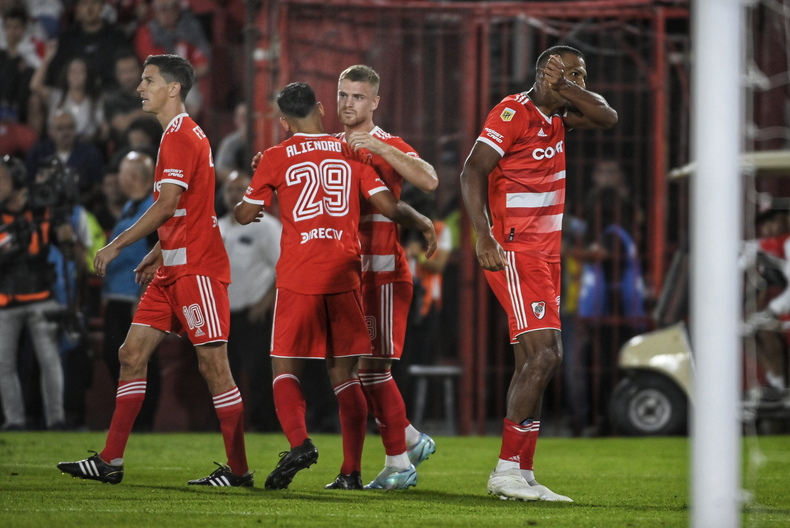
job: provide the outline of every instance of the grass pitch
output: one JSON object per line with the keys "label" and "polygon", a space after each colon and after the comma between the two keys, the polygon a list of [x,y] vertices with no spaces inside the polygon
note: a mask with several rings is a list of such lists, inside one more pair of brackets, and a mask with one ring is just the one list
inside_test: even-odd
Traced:
{"label": "grass pitch", "polygon": [[[437,452],[419,468],[419,486],[403,492],[348,492],[323,490],[323,486],[334,479],[340,467],[342,452],[339,435],[314,435],[320,456],[318,464],[298,474],[288,491],[264,491],[265,478],[278,461],[278,453],[288,447],[283,435],[248,434],[247,444],[250,466],[257,470],[255,489],[188,487],[185,481],[207,475],[214,469],[213,460],[224,462],[221,434],[132,434],[126,453],[124,482],[116,486],[62,476],[54,465],[87,457],[86,449],[102,449],[104,433],[0,433],[0,527],[179,526],[361,526],[442,526],[551,527],[684,526],[688,524],[688,442],[684,438],[632,439],[541,439],[538,444],[536,474],[545,485],[576,500],[575,504],[503,501],[486,494],[486,481],[498,455],[499,437],[437,438]],[[762,437],[758,441],[765,460],[753,480],[748,472],[744,483],[755,497],[744,509],[744,526],[790,526],[790,437]],[[368,436],[363,461],[363,480],[368,483],[383,466],[384,453],[378,436]]]}

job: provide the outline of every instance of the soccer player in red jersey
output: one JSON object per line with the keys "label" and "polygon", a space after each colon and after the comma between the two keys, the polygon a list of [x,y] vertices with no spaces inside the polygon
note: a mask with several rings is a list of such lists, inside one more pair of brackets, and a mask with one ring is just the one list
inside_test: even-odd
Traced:
{"label": "soccer player in red jersey", "polygon": [[[384,473],[405,469],[412,465],[417,466],[435,452],[435,443],[431,437],[418,431],[407,419],[404,401],[391,373],[392,362],[401,358],[413,290],[411,274],[399,237],[397,226],[382,214],[370,203],[361,203],[360,240],[362,248],[362,292],[363,306],[371,337],[373,355],[360,359],[359,369],[360,379],[372,413],[376,417],[386,454]],[[400,137],[391,135],[374,124],[373,115],[379,103],[380,76],[369,66],[353,65],[339,75],[337,113],[346,130],[337,136],[361,153],[369,156],[373,167],[395,197],[399,199],[404,178],[424,192],[433,192],[439,183],[434,168]],[[382,423],[402,425],[398,427],[383,427]]]}
{"label": "soccer player in red jersey", "polygon": [[200,370],[207,382],[219,419],[229,463],[206,477],[188,482],[194,485],[219,486],[253,486],[253,476],[248,470],[244,440],[242,399],[230,371],[227,355],[227,339],[229,328],[229,307],[227,286],[230,282],[230,266],[214,212],[214,171],[210,145],[204,133],[185,111],[184,101],[195,80],[194,70],[187,61],[175,55],[157,55],[147,57],[139,89],[143,110],[155,115],[164,128],[155,171],[154,203],[135,224],[98,252],[93,263],[98,275],[103,276],[107,266],[127,246],[157,230],[160,241],[136,269],[138,281],[145,283],[156,273],[140,301],[126,339],[119,351],[121,370],[115,409],[104,451],[82,461],[58,464],[59,469],[76,477],[117,484],[123,478],[123,453],[135,419],[144,400],[148,359],[168,333],[185,331],[196,349]]}
{"label": "soccer player in red jersey", "polygon": [[476,254],[491,287],[508,315],[509,330],[515,356],[515,371],[508,391],[507,412],[499,461],[488,482],[488,492],[507,498],[531,500],[571,501],[568,497],[556,494],[536,481],[533,472],[533,459],[539,428],[543,391],[562,361],[559,309],[561,225],[565,198],[565,128],[604,129],[616,125],[618,115],[601,96],[585,89],[586,65],[582,52],[566,46],[556,46],[543,52],[537,61],[535,82],[531,90],[506,97],[490,113],[461,173],[462,190],[467,211],[477,235]]}
{"label": "soccer player in red jersey", "polygon": [[[253,221],[277,191],[283,228],[280,259],[277,266],[277,290],[271,348],[274,398],[278,417],[291,447],[265,482],[268,489],[286,489],[298,471],[311,465],[318,459],[318,452],[306,433],[305,404],[300,385],[300,377],[307,359],[326,359],[330,378],[338,398],[344,449],[344,461],[337,479],[326,487],[330,489],[361,489],[361,457],[368,409],[357,372],[359,357],[370,354],[370,340],[360,297],[361,269],[359,235],[360,193],[387,218],[423,232],[429,242],[428,257],[436,248],[436,236],[432,222],[397,200],[373,170],[347,144],[323,132],[321,120],[325,110],[310,87],[302,83],[291,83],[277,96],[284,128],[295,135],[265,152],[242,202],[235,209],[236,219],[243,224]],[[390,472],[373,488],[404,489],[417,483],[417,473],[410,463],[406,469]]]}

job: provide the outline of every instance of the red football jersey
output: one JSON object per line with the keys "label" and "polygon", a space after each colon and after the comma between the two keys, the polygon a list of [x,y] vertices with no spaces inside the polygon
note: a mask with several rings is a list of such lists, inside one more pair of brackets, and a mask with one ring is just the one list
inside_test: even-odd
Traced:
{"label": "red football jersey", "polygon": [[790,238],[790,234],[785,234],[774,237],[758,239],[758,242],[761,250],[773,256],[783,259],[787,259],[786,248],[787,242]]}
{"label": "red football jersey", "polygon": [[355,152],[341,141],[327,134],[295,134],[291,138],[265,152],[243,200],[258,205],[269,205],[273,191],[278,193],[283,231],[281,241],[281,255],[276,268],[278,287],[304,294],[330,294],[353,290],[359,287],[361,267],[358,231],[360,214],[360,192],[367,198],[378,192],[388,190],[371,167],[361,162]]}
{"label": "red football jersey", "polygon": [[555,115],[550,117],[543,114],[524,92],[506,97],[489,114],[484,129],[477,140],[490,146],[503,157],[489,176],[489,200],[493,221],[493,235],[505,250],[524,252],[549,262],[560,262],[560,251],[562,220],[565,198],[565,164],[564,143],[565,129],[563,117]]}
{"label": "red football jersey", "polygon": [[166,128],[160,144],[155,173],[154,200],[158,199],[162,183],[177,184],[185,189],[180,198],[175,214],[157,230],[163,255],[163,264],[158,270],[154,280],[162,284],[168,284],[185,275],[201,275],[211,277],[225,283],[231,283],[229,259],[218,228],[214,205],[215,173],[209,141],[202,130],[185,112],[175,117]]}
{"label": "red football jersey", "polygon": [[[412,282],[411,272],[404,251],[399,242],[400,237],[397,224],[385,217],[369,203],[366,201],[361,203],[361,214],[359,231],[362,255],[362,281],[375,287],[394,282]],[[372,154],[362,148],[357,152],[370,157],[370,162],[379,176],[396,198],[400,198],[404,178],[391,167],[381,156]],[[374,137],[394,147],[412,157],[419,158],[418,153],[400,137],[391,135],[377,126],[369,133]],[[345,142],[345,133],[341,133],[336,136]]]}

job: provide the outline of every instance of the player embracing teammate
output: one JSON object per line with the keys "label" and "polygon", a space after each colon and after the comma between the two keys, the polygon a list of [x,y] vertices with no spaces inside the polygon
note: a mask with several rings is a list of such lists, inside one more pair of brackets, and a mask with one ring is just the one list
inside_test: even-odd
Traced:
{"label": "player embracing teammate", "polygon": [[[368,408],[357,371],[360,357],[369,355],[371,346],[360,294],[361,272],[359,233],[361,194],[384,216],[405,226],[422,231],[429,243],[428,256],[435,250],[436,237],[432,222],[394,197],[372,168],[345,143],[323,132],[321,120],[324,111],[311,88],[304,83],[291,83],[279,94],[277,100],[284,129],[293,133],[291,138],[267,150],[258,164],[248,191],[234,213],[240,224],[253,222],[277,191],[283,225],[280,259],[277,266],[277,290],[271,348],[274,398],[278,417],[291,447],[266,480],[266,489],[283,489],[289,486],[296,473],[318,461],[318,451],[308,436],[305,423],[305,407],[300,378],[307,359],[326,359],[329,375],[338,400],[343,441],[344,461],[337,479],[328,485],[328,489],[361,489],[361,460]],[[415,468],[410,464],[405,468],[387,472],[383,488],[400,489],[417,484]],[[404,434],[405,423],[382,421],[382,426]]]}
{"label": "player embracing teammate", "polygon": [[504,498],[527,500],[572,501],[567,497],[553,492],[536,481],[533,472],[533,460],[540,424],[541,405],[544,389],[561,364],[562,354],[559,311],[560,299],[560,251],[562,220],[565,198],[565,128],[606,129],[617,123],[617,114],[601,96],[585,89],[586,65],[582,53],[572,47],[556,46],[543,52],[537,61],[535,82],[531,90],[507,97],[492,110],[466,162],[461,176],[462,190],[467,211],[477,236],[476,253],[490,286],[508,315],[509,331],[515,354],[515,370],[508,392],[502,444],[498,464],[488,480],[488,492]]}

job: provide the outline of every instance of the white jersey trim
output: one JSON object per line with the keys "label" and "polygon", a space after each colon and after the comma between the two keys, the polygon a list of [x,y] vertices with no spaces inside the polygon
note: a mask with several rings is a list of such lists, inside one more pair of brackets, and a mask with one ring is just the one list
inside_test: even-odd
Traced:
{"label": "white jersey trim", "polygon": [[395,272],[395,255],[361,255],[362,265],[362,272]]}
{"label": "white jersey trim", "polygon": [[393,223],[393,221],[381,214],[370,214],[368,215],[363,215],[360,219],[360,223],[372,222],[376,222]]}
{"label": "white jersey trim", "polygon": [[300,133],[294,133],[293,136],[308,137],[324,137],[331,136],[327,133],[314,134]]}
{"label": "white jersey trim", "polygon": [[265,205],[265,201],[263,200],[255,200],[244,196],[242,200],[252,204],[259,205]]}
{"label": "white jersey trim", "polygon": [[[164,130],[166,134],[171,127],[172,126],[173,126],[177,119],[178,120],[183,120],[184,117],[189,117],[189,113],[184,112],[177,115],[168,123],[167,128],[166,126]],[[177,131],[180,129],[181,123],[179,122],[176,129],[173,131]],[[162,139],[163,141],[165,134],[163,134]],[[160,146],[161,144],[161,139],[160,141]]]}
{"label": "white jersey trim", "polygon": [[505,154],[504,150],[495,143],[489,139],[484,137],[478,137],[476,141],[482,142],[490,146],[491,147],[500,154],[503,158]]}
{"label": "white jersey trim", "polygon": [[187,209],[176,209],[176,210],[173,216],[176,217],[185,217],[187,213],[186,210]]}
{"label": "white jersey trim", "polygon": [[187,183],[179,180],[171,179],[163,179],[159,182],[162,183],[169,183],[178,185],[186,189],[189,187]]}
{"label": "white jersey trim", "polygon": [[188,248],[184,247],[173,250],[161,250],[163,258],[163,266],[174,266],[183,265],[187,264],[187,249]]}
{"label": "white jersey trim", "polygon": [[536,233],[551,233],[561,231],[563,214],[554,215],[536,216],[533,222],[531,230]]}
{"label": "white jersey trim", "polygon": [[563,190],[541,193],[506,193],[506,207],[511,208],[537,208],[548,207],[564,203],[565,194]]}
{"label": "white jersey trim", "polygon": [[389,191],[388,187],[384,186],[383,186],[372,189],[368,194],[368,197],[370,197],[377,193],[385,191]]}

